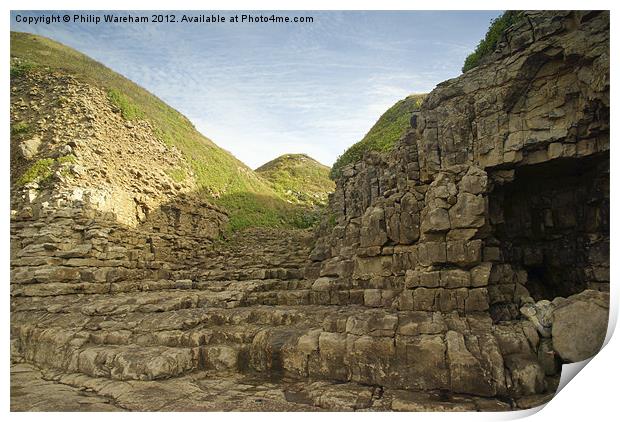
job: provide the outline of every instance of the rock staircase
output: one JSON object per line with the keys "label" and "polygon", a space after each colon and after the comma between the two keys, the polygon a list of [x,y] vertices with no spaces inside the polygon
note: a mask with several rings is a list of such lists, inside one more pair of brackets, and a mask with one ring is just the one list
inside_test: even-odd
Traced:
{"label": "rock staircase", "polygon": [[[333,282],[301,278],[309,244],[309,233],[298,231],[255,230],[235,237],[219,245],[192,269],[174,273],[175,279],[142,281],[141,288],[104,294],[71,294],[51,296],[13,296],[11,303],[12,350],[14,362],[28,362],[45,371],[50,382],[70,384],[79,389],[131,383],[137,391],[176,380],[190,390],[198,380],[240,380],[251,376],[255,385],[272,385],[271,391],[279,391],[278,400],[261,408],[249,399],[247,409],[314,410],[350,410],[375,407],[379,410],[419,410],[453,408],[458,410],[507,409],[520,406],[514,401],[500,401],[492,397],[498,394],[496,386],[482,385],[476,395],[451,394],[435,397],[429,392],[450,389],[454,382],[451,378],[456,371],[447,364],[446,355],[466,352],[465,343],[475,339],[483,348],[495,341],[487,334],[492,324],[488,315],[411,311],[363,306],[363,291]],[[132,402],[126,408],[154,410],[145,395],[139,403],[135,391],[124,399]],[[118,397],[120,386],[103,391],[104,397]],[[524,407],[548,398],[542,395],[530,396]],[[180,411],[195,408],[196,402],[192,399]],[[494,364],[488,357],[488,367],[480,367],[480,371],[492,370]],[[384,394],[391,399],[381,401]]]}

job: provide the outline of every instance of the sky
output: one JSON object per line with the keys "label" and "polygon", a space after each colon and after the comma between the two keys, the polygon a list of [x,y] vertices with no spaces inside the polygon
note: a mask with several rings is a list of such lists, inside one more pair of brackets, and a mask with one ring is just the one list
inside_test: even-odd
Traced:
{"label": "sky", "polygon": [[[188,117],[200,132],[253,168],[286,153],[305,153],[329,166],[350,146],[362,139],[383,112],[396,102],[410,94],[429,92],[440,82],[458,76],[465,57],[473,50],[488,28],[490,20],[499,15],[500,11],[373,11],[199,12],[170,12],[179,20],[183,14],[190,16],[218,14],[227,18],[240,14],[313,17],[313,22],[297,23],[126,23],[67,23],[33,24],[16,22],[16,15],[52,15],[50,11],[38,12],[12,11],[10,29],[43,35],[76,49],[136,82]],[[116,15],[151,16],[148,11],[122,12]],[[88,12],[83,13],[100,16],[109,12]]]}

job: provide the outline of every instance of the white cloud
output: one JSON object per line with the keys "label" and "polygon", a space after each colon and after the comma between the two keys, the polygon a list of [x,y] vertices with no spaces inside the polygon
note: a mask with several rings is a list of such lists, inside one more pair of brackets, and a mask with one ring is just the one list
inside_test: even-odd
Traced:
{"label": "white cloud", "polygon": [[360,140],[383,112],[397,101],[414,92],[428,92],[440,81],[458,75],[463,56],[476,45],[492,13],[474,15],[486,24],[476,31],[470,31],[472,15],[432,13],[330,13],[312,12],[316,20],[314,24],[297,26],[269,25],[172,26],[168,25],[60,26],[15,27],[15,29],[37,32],[79,49],[143,86],[190,118],[201,132],[253,168],[285,153],[304,152],[329,165],[350,145]]}

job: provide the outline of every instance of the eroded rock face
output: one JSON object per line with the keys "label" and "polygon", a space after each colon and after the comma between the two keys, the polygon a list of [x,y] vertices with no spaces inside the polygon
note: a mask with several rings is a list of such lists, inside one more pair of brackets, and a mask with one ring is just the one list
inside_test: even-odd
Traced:
{"label": "eroded rock face", "polygon": [[[11,122],[17,126],[27,127],[28,137],[12,136],[11,161],[11,291],[16,296],[49,296],[78,293],[113,293],[140,289],[144,285],[159,286],[174,283],[172,273],[186,268],[205,255],[222,232],[228,217],[222,210],[195,194],[195,180],[179,151],[161,141],[152,125],[145,121],[127,122],[108,100],[106,92],[68,75],[48,72],[32,72],[11,80]],[[33,168],[39,168],[39,176],[30,182],[26,177]],[[186,177],[175,181],[173,170],[182,171]]]}
{"label": "eroded rock face", "polygon": [[[330,200],[331,217],[323,222],[312,245],[308,231],[250,230],[224,242],[217,240],[227,216],[215,207],[172,192],[184,191],[184,186],[164,188],[156,204],[129,189],[118,194],[124,211],[116,215],[98,190],[61,182],[50,190],[27,185],[15,193],[11,229],[11,341],[13,362],[27,362],[54,373],[41,375],[27,364],[14,367],[25,374],[14,382],[34,382],[56,395],[58,383],[93,391],[94,408],[149,410],[502,410],[539,405],[553,395],[560,359],[574,361],[595,352],[603,327],[609,264],[609,29],[607,12],[530,12],[526,21],[509,31],[498,52],[483,65],[436,88],[423,105],[416,124],[388,154],[371,154],[345,169]],[[539,335],[537,325],[520,314],[519,309],[536,301],[575,294],[587,287],[596,290],[553,302],[551,338]],[[155,149],[146,127],[132,125],[127,130]],[[127,181],[130,165],[109,176],[112,185]],[[78,142],[66,151],[57,141],[58,153],[75,153],[84,147]],[[119,134],[123,131],[116,116],[109,120]],[[90,132],[90,125],[77,125],[75,130]],[[100,99],[91,88],[78,86]],[[88,173],[74,167],[75,175]],[[53,153],[39,148],[35,154]]]}
{"label": "eroded rock face", "polygon": [[[11,161],[12,190],[11,195],[14,210],[24,202],[33,209],[66,207],[58,202],[77,202],[102,214],[113,213],[114,219],[123,224],[134,227],[141,224],[158,213],[166,214],[160,207],[173,204],[180,195],[196,192],[195,176],[179,150],[162,142],[154,126],[143,120],[128,122],[109,100],[106,92],[69,75],[51,72],[30,72],[11,81],[11,124],[20,127],[25,125],[27,137],[12,136]],[[27,169],[37,165],[54,173],[29,188],[19,181]],[[219,216],[204,212],[201,218],[217,221]]]}
{"label": "eroded rock face", "polygon": [[460,77],[444,82],[429,94],[422,108],[418,124],[420,135],[418,142],[420,176],[423,181],[430,181],[438,170],[457,164],[473,163],[482,168],[534,164],[562,157],[584,157],[609,148],[608,124],[609,100],[609,73],[608,14],[595,12],[527,12],[527,18],[509,31],[502,46],[486,65],[479,66]]}
{"label": "eroded rock face", "polygon": [[[558,358],[546,337],[551,336],[551,325],[538,326],[518,312],[527,302],[572,295],[588,288],[606,292],[609,288],[609,72],[608,13],[591,12],[528,12],[524,21],[511,29],[498,50],[486,63],[453,80],[442,83],[426,98],[414,127],[391,152],[381,155],[373,153],[344,169],[330,203],[334,225],[323,223],[305,272],[309,278],[349,261],[349,271],[331,272],[333,290],[348,288],[362,290],[349,298],[369,308],[434,313],[433,321],[444,321],[451,312],[466,316],[482,315],[490,319],[474,334],[461,324],[449,325],[445,331],[416,332],[408,343],[446,354],[445,362],[432,364],[435,368],[447,368],[451,376],[442,380],[442,369],[430,373],[419,369],[414,375],[422,389],[448,381],[448,389],[468,394],[528,396],[553,388],[545,377],[558,372]],[[591,311],[594,325],[607,318],[596,313],[592,304],[580,302],[573,306],[584,314]],[[570,332],[567,321],[552,329]],[[559,310],[559,320],[572,312]],[[568,346],[576,352],[578,341]]]}

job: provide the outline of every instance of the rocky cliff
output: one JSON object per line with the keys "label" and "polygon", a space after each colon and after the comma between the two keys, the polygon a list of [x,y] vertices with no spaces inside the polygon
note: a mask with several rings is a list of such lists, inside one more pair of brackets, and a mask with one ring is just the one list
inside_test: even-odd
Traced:
{"label": "rocky cliff", "polygon": [[[321,224],[305,273],[328,291],[351,291],[350,298],[367,307],[403,311],[416,318],[409,336],[403,336],[404,319],[400,318],[395,337],[377,334],[369,339],[374,355],[356,356],[356,365],[376,366],[377,359],[390,368],[409,347],[415,347],[417,356],[429,356],[406,365],[411,375],[386,377],[406,388],[444,389],[478,395],[532,394],[553,389],[542,380],[556,371],[537,358],[550,346],[548,337],[537,335],[535,326],[521,316],[519,308],[532,302],[576,294],[587,288],[607,292],[609,285],[609,16],[607,12],[527,12],[523,21],[509,29],[499,47],[487,63],[440,85],[425,98],[414,125],[391,153],[369,153],[360,161],[343,168],[330,204],[332,216]],[[348,344],[351,332],[347,330],[337,337]],[[395,348],[382,347],[382,341],[395,340]],[[456,315],[465,319],[458,323],[446,321]],[[607,321],[591,317],[605,327]],[[377,382],[369,376],[364,382]]]}
{"label": "rocky cliff", "polygon": [[136,284],[162,279],[181,262],[191,262],[222,233],[228,217],[224,211],[197,196],[194,178],[175,181],[174,172],[188,168],[187,162],[175,147],[167,146],[156,137],[153,127],[146,121],[133,122],[125,120],[109,100],[105,91],[61,73],[31,72],[13,80],[11,103],[12,126],[23,128],[11,137],[11,155],[12,203],[11,228],[12,268],[11,287],[13,294],[37,295],[104,292],[139,288]]}
{"label": "rocky cliff", "polygon": [[[330,212],[315,233],[314,243],[308,231],[260,229],[237,233],[232,239],[218,239],[228,215],[218,208],[186,196],[192,182],[178,183],[168,170],[183,163],[173,147],[155,141],[150,124],[126,122],[98,90],[62,75],[25,75],[12,88],[12,175],[11,336],[15,409],[192,410],[506,410],[532,407],[550,400],[557,385],[561,363],[585,359],[600,349],[607,324],[609,275],[609,14],[605,12],[526,12],[526,19],[509,29],[492,58],[458,78],[442,83],[426,97],[411,127],[389,153],[369,152],[361,160],[343,167],[328,205]],[[16,124],[26,115],[48,134],[42,143]],[[138,157],[116,148],[112,138],[142,154]],[[52,94],[39,95],[35,86],[47,86]],[[83,397],[71,405],[66,397]]]}

